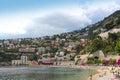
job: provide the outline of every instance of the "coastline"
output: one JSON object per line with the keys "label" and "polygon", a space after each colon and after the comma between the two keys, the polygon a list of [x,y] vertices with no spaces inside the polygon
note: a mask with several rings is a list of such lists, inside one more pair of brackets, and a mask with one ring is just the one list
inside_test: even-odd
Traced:
{"label": "coastline", "polygon": [[[50,72],[51,70],[55,71],[56,74],[56,69],[59,74],[59,70],[61,75],[61,72],[65,74],[66,74],[67,78],[63,77],[66,79],[63,79],[63,80],[67,79],[65,80],[87,80],[87,79],[89,75],[89,71],[87,66],[75,66],[77,65],[72,66],[68,66],[62,65],[58,66],[54,65],[56,66],[50,65],[52,66],[41,65],[39,65],[35,66],[27,66],[29,67],[25,66],[10,66],[2,67],[0,68],[1,74],[0,73],[1,77],[3,75],[2,72],[3,70],[4,75],[9,75],[7,74],[12,75],[14,75],[18,74],[23,75],[24,73],[28,73],[32,71],[33,73],[33,70],[35,75],[36,73],[36,76],[39,72],[40,71],[46,70],[45,71],[46,73],[46,71]],[[13,79],[11,76],[10,78],[6,77],[4,78],[8,79],[12,79],[14,80],[18,78]],[[51,76],[52,78],[52,74],[55,72],[52,72]],[[37,78],[33,76],[32,78]],[[25,80],[27,80],[26,77]],[[41,80],[43,78],[39,79]],[[37,70],[38,72],[35,71]],[[56,75],[58,75],[57,73]],[[59,80],[61,80],[60,78]],[[55,67],[57,68],[54,68]]]}
{"label": "coastline", "polygon": [[[100,66],[82,66],[76,65],[66,66],[62,65],[56,66],[51,66],[41,65],[39,66],[48,67],[53,67],[64,68],[68,68],[81,69],[85,69],[95,71],[95,73],[92,73],[93,79],[92,80],[96,80],[96,79],[102,72],[103,65],[102,67]],[[89,79],[90,73],[89,76],[85,76],[87,77],[86,80],[91,80],[90,79]]]}
{"label": "coastline", "polygon": [[[99,73],[97,73],[93,75],[92,76],[92,80],[118,80],[120,79],[116,79],[115,75],[112,73],[111,72],[111,68],[113,67],[107,66],[94,66],[93,70],[94,69]],[[90,78],[89,76],[87,80],[90,80]],[[92,69],[92,68],[91,67],[91,69]]]}
{"label": "coastline", "polygon": [[[93,75],[92,76],[92,80],[96,80],[97,79],[99,75],[101,75],[103,71],[101,65],[100,67],[96,66],[93,66],[89,69],[93,69],[97,71],[97,73]],[[90,76],[89,76],[87,80],[90,80]]]}
{"label": "coastline", "polygon": [[[45,66],[48,67],[52,67],[65,68],[70,68],[79,69],[83,69],[95,71],[95,73],[91,72],[93,76],[93,79],[92,80],[95,80],[100,73],[101,75],[102,70],[98,70],[100,69],[98,67],[100,66],[86,66],[74,65],[68,66],[60,65],[58,66]],[[89,76],[86,76],[86,80],[91,80],[90,79],[89,79],[90,73]],[[41,65],[44,66],[46,65]]]}
{"label": "coastline", "polygon": [[[35,66],[8,66],[0,67],[1,68],[33,68],[46,67],[54,67],[58,68],[56,67],[61,68],[68,68],[81,69],[86,69],[91,70],[96,72],[94,73],[92,73],[92,80],[97,80],[95,79],[99,80],[96,78],[99,78],[99,75],[103,75],[104,73],[105,72],[110,73],[110,70],[109,72],[108,67],[102,66],[86,66],[72,65],[67,65],[69,66],[63,65],[37,65]],[[89,76],[85,76],[87,77],[86,80],[90,80],[90,73]]]}

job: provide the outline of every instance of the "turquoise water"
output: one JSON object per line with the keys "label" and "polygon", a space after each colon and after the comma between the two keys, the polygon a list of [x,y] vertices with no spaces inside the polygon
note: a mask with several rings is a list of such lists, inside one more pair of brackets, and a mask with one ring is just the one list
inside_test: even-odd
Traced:
{"label": "turquoise water", "polygon": [[0,80],[86,80],[87,78],[90,74],[90,73],[94,74],[95,72],[91,70],[76,69],[68,68],[58,68],[42,67],[21,67],[17,68],[0,68]]}

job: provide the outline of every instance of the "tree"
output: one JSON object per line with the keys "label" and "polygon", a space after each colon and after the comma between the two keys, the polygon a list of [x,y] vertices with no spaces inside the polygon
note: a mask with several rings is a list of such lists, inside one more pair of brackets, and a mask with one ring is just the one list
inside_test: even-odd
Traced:
{"label": "tree", "polygon": [[51,54],[50,57],[50,58],[54,58],[55,56],[55,54]]}
{"label": "tree", "polygon": [[94,62],[94,64],[100,64],[102,61],[98,59],[95,59]]}
{"label": "tree", "polygon": [[58,50],[58,48],[54,48],[49,51],[52,53],[56,53]]}
{"label": "tree", "polygon": [[111,45],[107,45],[104,49],[104,53],[108,54],[108,53],[113,51],[113,49]]}
{"label": "tree", "polygon": [[106,61],[104,60],[103,60],[101,62],[104,66]]}
{"label": "tree", "polygon": [[87,63],[88,64],[94,64],[94,58],[92,57],[90,58],[88,58]]}
{"label": "tree", "polygon": [[117,41],[115,40],[119,39],[120,35],[119,37],[119,33],[109,33],[109,39],[112,39],[112,41]]}
{"label": "tree", "polygon": [[97,37],[93,40],[91,48],[92,48],[92,52],[96,52],[97,50],[101,50],[106,46],[106,42],[103,40],[102,39],[102,38],[98,36],[99,37]]}
{"label": "tree", "polygon": [[73,56],[70,55],[70,60],[73,61],[75,57],[75,55]]}
{"label": "tree", "polygon": [[120,52],[120,42],[119,40],[116,44],[115,49],[117,52]]}
{"label": "tree", "polygon": [[38,59],[38,55],[34,54],[33,54],[29,56],[29,60],[31,61],[35,60],[36,62]]}
{"label": "tree", "polygon": [[65,55],[70,54],[70,51],[65,50],[64,56]]}
{"label": "tree", "polygon": [[112,57],[109,61],[110,66],[111,65],[115,65],[116,63],[116,59],[112,59]]}
{"label": "tree", "polygon": [[108,30],[112,29],[114,27],[114,23],[115,22],[111,21],[105,25],[105,28]]}
{"label": "tree", "polygon": [[79,45],[77,45],[76,48],[77,54],[79,54],[82,49],[83,51],[83,46]]}
{"label": "tree", "polygon": [[120,15],[116,21],[115,20],[115,25],[119,25],[120,23]]}
{"label": "tree", "polygon": [[5,52],[11,52],[15,53],[19,52],[19,49],[18,48],[15,48],[11,49],[4,49]]}

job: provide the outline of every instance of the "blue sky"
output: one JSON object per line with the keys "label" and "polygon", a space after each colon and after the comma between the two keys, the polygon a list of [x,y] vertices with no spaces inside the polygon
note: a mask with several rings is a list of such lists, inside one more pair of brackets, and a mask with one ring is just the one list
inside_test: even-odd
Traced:
{"label": "blue sky", "polygon": [[0,39],[16,38],[31,37],[39,37],[49,35],[57,34],[65,32],[67,32],[75,30],[80,29],[87,26],[87,25],[92,24],[103,19],[115,11],[120,9],[120,1],[118,0],[0,0]]}
{"label": "blue sky", "polygon": [[[7,11],[11,11],[9,12],[14,11],[21,11],[25,10],[38,9],[45,9],[43,8],[47,9],[56,7],[69,6],[67,5],[71,6],[74,5],[78,5],[80,0],[76,0],[77,1],[73,0],[0,0],[0,8],[1,12]],[[83,3],[84,1],[81,0]]]}

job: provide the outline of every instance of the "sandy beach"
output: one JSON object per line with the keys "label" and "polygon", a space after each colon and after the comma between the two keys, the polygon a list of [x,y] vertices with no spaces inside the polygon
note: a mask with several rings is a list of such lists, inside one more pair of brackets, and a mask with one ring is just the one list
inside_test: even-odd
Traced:
{"label": "sandy beach", "polygon": [[[92,76],[92,80],[120,80],[120,79],[116,79],[114,74],[110,72],[109,67],[105,67],[101,66],[102,67],[91,67],[91,69],[94,69],[98,71],[98,73]],[[90,80],[90,77],[87,79]]]}

